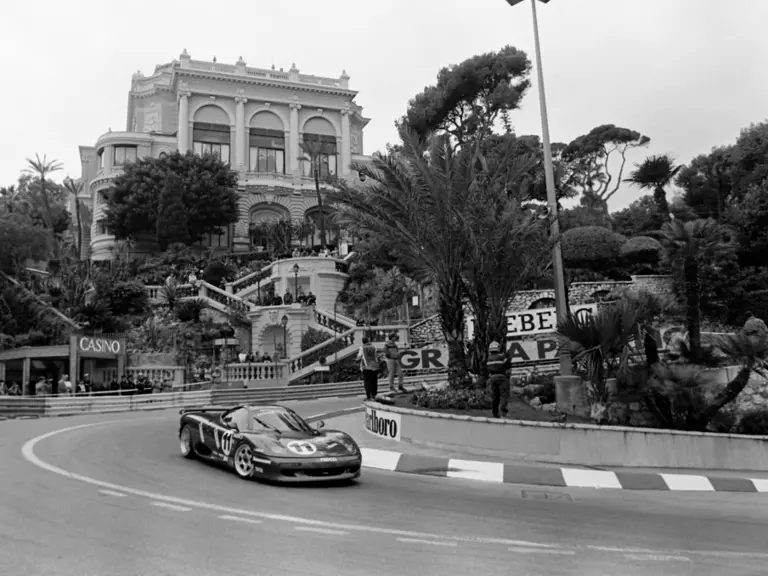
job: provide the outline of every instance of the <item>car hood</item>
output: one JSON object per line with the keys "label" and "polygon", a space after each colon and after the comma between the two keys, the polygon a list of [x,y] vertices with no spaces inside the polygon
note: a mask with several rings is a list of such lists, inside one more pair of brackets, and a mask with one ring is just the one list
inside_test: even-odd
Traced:
{"label": "car hood", "polygon": [[329,431],[318,435],[296,432],[286,432],[282,434],[262,433],[249,435],[254,442],[262,447],[267,451],[277,454],[290,457],[312,457],[335,456],[346,456],[357,452],[355,444],[345,433]]}

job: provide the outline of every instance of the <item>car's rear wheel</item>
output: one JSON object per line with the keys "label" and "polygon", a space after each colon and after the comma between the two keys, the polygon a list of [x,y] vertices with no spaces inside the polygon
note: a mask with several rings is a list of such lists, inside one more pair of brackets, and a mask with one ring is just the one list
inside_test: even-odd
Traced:
{"label": "car's rear wheel", "polygon": [[185,425],[182,429],[179,437],[181,454],[184,458],[191,459],[195,457],[195,454],[193,446],[193,439],[191,427],[189,425]]}
{"label": "car's rear wheel", "polygon": [[254,472],[253,451],[249,445],[245,443],[241,443],[235,451],[233,458],[234,469],[237,475],[242,478],[247,479],[251,478]]}

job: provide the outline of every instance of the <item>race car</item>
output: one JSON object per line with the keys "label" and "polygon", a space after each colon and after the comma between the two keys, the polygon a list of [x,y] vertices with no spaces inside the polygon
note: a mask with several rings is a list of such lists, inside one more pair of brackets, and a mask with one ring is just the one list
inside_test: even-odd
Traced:
{"label": "race car", "polygon": [[243,479],[258,478],[270,481],[291,483],[324,481],[353,480],[361,475],[362,455],[357,443],[344,432],[324,429],[324,422],[319,422],[313,427],[291,409],[277,405],[240,405],[226,408],[220,406],[184,409],[180,413],[179,439],[182,456],[189,459],[196,458],[224,463]]}

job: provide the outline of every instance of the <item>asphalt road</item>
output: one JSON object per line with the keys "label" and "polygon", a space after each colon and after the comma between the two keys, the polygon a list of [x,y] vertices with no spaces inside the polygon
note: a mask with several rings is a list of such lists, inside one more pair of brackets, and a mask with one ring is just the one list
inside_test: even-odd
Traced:
{"label": "asphalt road", "polygon": [[[221,468],[180,458],[176,436],[178,413],[160,412],[141,415],[116,415],[0,422],[0,574],[104,576],[177,575],[312,575],[337,576],[507,574],[560,576],[710,575],[749,576],[767,574],[768,498],[759,494],[636,492],[626,491],[529,488],[365,470],[357,485],[328,487],[274,487],[241,480]],[[357,399],[308,402],[297,406],[307,416],[356,404]],[[27,440],[58,429],[110,421],[49,436],[21,451]]]}

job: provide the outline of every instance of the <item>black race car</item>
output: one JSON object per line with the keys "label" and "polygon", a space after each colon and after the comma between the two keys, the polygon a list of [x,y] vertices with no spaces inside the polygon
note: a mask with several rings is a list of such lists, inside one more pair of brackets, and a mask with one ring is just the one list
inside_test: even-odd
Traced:
{"label": "black race car", "polygon": [[359,447],[350,436],[341,431],[325,430],[322,420],[314,428],[291,409],[277,405],[253,406],[240,405],[232,408],[212,407],[185,409],[181,411],[179,434],[181,453],[186,458],[199,458],[226,463],[243,479],[255,477],[278,482],[308,482],[357,479],[361,474],[362,456]]}

